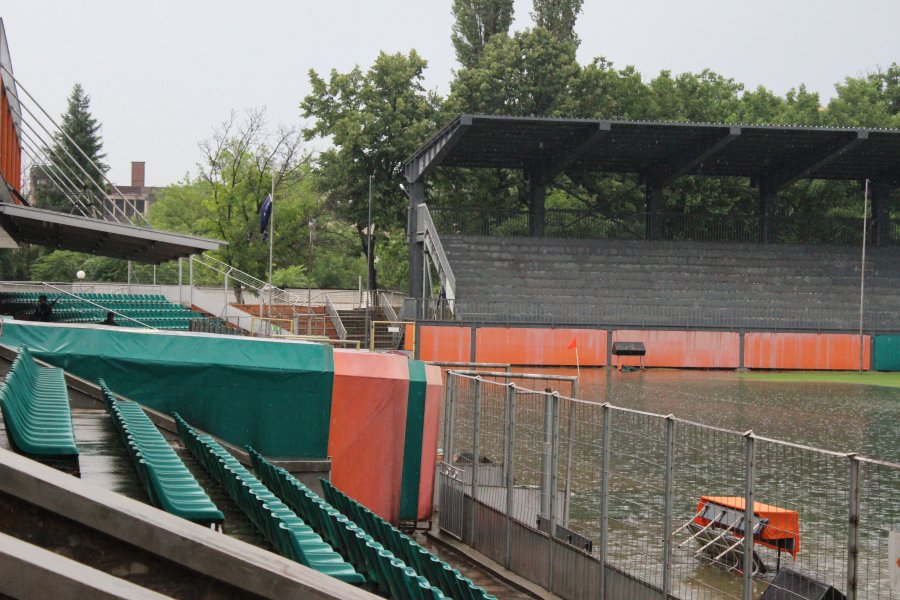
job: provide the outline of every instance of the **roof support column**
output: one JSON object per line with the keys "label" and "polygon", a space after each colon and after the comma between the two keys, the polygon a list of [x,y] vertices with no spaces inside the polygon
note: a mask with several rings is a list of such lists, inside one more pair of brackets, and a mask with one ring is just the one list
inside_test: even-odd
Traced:
{"label": "roof support column", "polygon": [[530,235],[533,237],[543,237],[544,233],[546,214],[545,206],[546,194],[546,186],[542,176],[538,170],[532,170],[529,174],[530,217]]}
{"label": "roof support column", "polygon": [[885,246],[890,244],[890,229],[891,225],[890,216],[892,187],[891,184],[880,182],[872,182],[871,190],[872,202],[872,215],[874,235],[873,243],[877,246]]}
{"label": "roof support column", "polygon": [[651,240],[658,240],[662,238],[662,212],[664,204],[663,191],[663,186],[657,181],[648,176],[645,181],[646,219],[646,239]]}
{"label": "roof support column", "polygon": [[778,197],[777,192],[777,187],[767,180],[763,179],[759,181],[759,239],[761,243],[773,243],[775,238],[774,215],[774,208]]}
{"label": "roof support column", "polygon": [[408,237],[409,245],[409,279],[408,283],[409,297],[418,300],[422,298],[422,283],[424,275],[423,261],[424,257],[424,242],[419,240],[418,231],[418,206],[424,202],[425,184],[425,179],[423,175],[410,184],[409,189]]}

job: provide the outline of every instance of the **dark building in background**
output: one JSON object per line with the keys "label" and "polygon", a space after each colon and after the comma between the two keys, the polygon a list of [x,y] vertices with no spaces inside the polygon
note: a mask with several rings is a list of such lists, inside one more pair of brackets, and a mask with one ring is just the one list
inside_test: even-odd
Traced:
{"label": "dark building in background", "polygon": [[149,187],[145,185],[145,162],[132,161],[131,166],[131,186],[115,185],[128,202],[114,194],[112,195],[119,209],[123,210],[129,217],[133,216],[135,210],[146,216],[149,207],[156,199],[157,193],[162,188],[156,187]]}

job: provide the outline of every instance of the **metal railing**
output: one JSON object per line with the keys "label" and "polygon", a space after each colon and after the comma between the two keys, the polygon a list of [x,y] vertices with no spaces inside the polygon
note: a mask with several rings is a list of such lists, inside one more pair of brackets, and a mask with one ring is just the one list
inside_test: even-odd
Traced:
{"label": "metal railing", "polygon": [[439,275],[442,293],[448,307],[453,311],[453,303],[456,297],[456,280],[429,211],[428,207],[424,204],[419,204],[417,211],[417,230],[416,234],[417,240],[423,243],[426,255],[430,258]]}
{"label": "metal railing", "polygon": [[[764,223],[758,215],[699,213],[660,213],[655,215],[643,212],[617,213],[567,209],[547,209],[542,237],[627,240],[655,239],[659,240],[755,243],[767,238],[771,243],[858,245],[862,242],[862,218],[801,215],[789,216],[774,215],[767,217]],[[430,208],[429,213],[436,229],[443,235],[528,237],[534,229],[533,216],[529,211],[473,208]],[[895,220],[886,226],[886,245],[900,245],[900,223]],[[869,228],[874,228],[874,224],[870,219]],[[874,236],[870,235],[870,243],[874,243]]]}
{"label": "metal railing", "polygon": [[331,320],[339,339],[342,340],[347,340],[347,331],[336,308],[335,307],[329,296],[325,296],[325,308],[327,314]]}
{"label": "metal railing", "polygon": [[[849,454],[842,454],[641,411],[567,397],[540,387],[506,383],[507,373],[473,376],[451,371],[447,375],[444,409],[444,461],[439,467],[440,528],[518,574],[567,599],[668,597],[681,599],[756,598],[773,585],[774,572],[783,567],[844,592],[849,599],[886,600],[900,597],[898,582],[900,544],[900,465]],[[713,519],[701,519],[703,501],[717,508]],[[778,598],[795,597],[783,587]]]}

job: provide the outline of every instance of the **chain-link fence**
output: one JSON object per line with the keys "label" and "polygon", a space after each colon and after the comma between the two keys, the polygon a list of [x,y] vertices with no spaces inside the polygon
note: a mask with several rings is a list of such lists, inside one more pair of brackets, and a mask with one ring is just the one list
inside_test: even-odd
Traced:
{"label": "chain-link fence", "polygon": [[505,566],[565,598],[740,598],[790,599],[832,597],[810,593],[832,587],[849,597],[882,600],[900,598],[900,583],[890,584],[900,576],[895,537],[900,536],[900,465],[836,453],[689,422],[681,419],[579,400],[548,391],[565,381],[523,385],[531,380],[507,380],[450,371],[447,378],[444,432],[444,458],[440,478],[440,528]]}

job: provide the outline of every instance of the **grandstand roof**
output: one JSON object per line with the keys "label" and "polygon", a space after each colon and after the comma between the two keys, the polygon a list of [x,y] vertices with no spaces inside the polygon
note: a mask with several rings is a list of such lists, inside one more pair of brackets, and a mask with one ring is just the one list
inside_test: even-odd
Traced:
{"label": "grandstand roof", "polygon": [[0,203],[0,226],[18,243],[31,243],[58,249],[64,249],[141,262],[155,264],[220,248],[225,242],[115,223],[8,203]]}
{"label": "grandstand roof", "polygon": [[866,178],[900,184],[900,130],[699,123],[686,123],[491,116],[462,114],[419,149],[407,162],[405,172],[410,183],[434,171],[438,166],[524,169],[541,175],[546,182],[565,170],[631,173],[639,173],[664,183],[682,175],[740,176],[764,179],[779,187],[798,179],[862,180]]}

